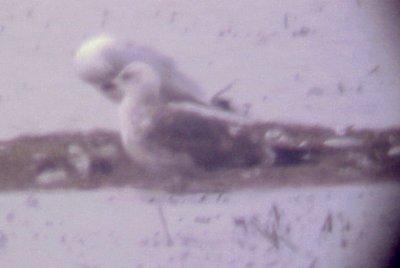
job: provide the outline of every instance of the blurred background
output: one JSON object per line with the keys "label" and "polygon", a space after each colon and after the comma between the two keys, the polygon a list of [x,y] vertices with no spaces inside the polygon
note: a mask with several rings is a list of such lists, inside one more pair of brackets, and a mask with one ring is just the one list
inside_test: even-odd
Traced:
{"label": "blurred background", "polygon": [[[348,126],[377,129],[400,126],[400,3],[395,0],[269,0],[234,1],[160,0],[76,0],[62,1],[40,0],[1,0],[0,16],[0,140],[6,140],[25,134],[46,134],[65,131],[83,131],[101,128],[117,130],[118,124],[116,106],[78,78],[73,65],[73,55],[82,42],[95,35],[104,33],[152,47],[173,58],[181,70],[196,80],[209,97],[233,82],[231,90],[227,94],[235,104],[249,110],[248,116],[254,120],[299,123],[332,127],[339,130]],[[76,268],[125,267],[384,267],[398,236],[400,187],[398,182],[273,189],[228,193],[181,195],[140,191],[128,188],[110,188],[87,191],[30,191],[2,192],[0,196],[0,267],[72,267]]]}
{"label": "blurred background", "polygon": [[72,62],[73,54],[83,41],[99,33],[108,33],[120,38],[151,46],[174,58],[182,71],[193,77],[202,87],[206,95],[211,95],[230,83],[235,82],[229,94],[236,105],[250,107],[250,116],[256,119],[298,122],[339,127],[353,125],[364,127],[384,127],[398,125],[400,120],[400,78],[398,74],[400,69],[399,52],[400,32],[397,19],[399,14],[398,1],[351,0],[325,1],[319,0],[283,1],[238,1],[233,4],[222,1],[135,1],[117,0],[112,2],[99,0],[70,1],[21,0],[17,1],[3,1],[0,13],[0,48],[1,68],[0,85],[0,138],[8,138],[24,133],[45,133],[58,130],[89,129],[99,127],[116,128],[116,115],[114,106],[77,78]]}

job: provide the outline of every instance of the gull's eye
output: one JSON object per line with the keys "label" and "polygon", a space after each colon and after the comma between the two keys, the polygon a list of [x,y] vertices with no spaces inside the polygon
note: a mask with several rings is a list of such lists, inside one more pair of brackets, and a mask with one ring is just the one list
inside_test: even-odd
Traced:
{"label": "gull's eye", "polygon": [[123,81],[127,81],[132,79],[134,75],[133,74],[129,72],[124,72],[126,73],[123,73],[121,78],[122,78]]}
{"label": "gull's eye", "polygon": [[110,91],[115,90],[115,85],[113,83],[109,82],[104,84],[101,86],[101,87],[102,90],[106,91]]}
{"label": "gull's eye", "polygon": [[126,71],[128,72],[124,72],[121,76],[122,81],[132,83],[139,84],[143,82],[143,77],[142,73],[141,73],[137,71]]}

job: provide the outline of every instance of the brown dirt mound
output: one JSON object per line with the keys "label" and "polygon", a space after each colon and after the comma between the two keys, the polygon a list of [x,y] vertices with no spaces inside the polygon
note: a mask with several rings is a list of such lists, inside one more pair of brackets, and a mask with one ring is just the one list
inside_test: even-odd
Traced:
{"label": "brown dirt mound", "polygon": [[374,130],[358,130],[348,129],[345,133],[337,134],[332,130],[327,128],[269,123],[254,126],[255,131],[264,131],[267,144],[277,152],[274,164],[266,163],[247,169],[222,169],[210,171],[198,170],[184,176],[172,173],[168,175],[150,176],[138,165],[132,162],[124,152],[116,132],[104,130],[97,130],[86,133],[57,133],[40,136],[23,136],[7,141],[0,142],[0,189],[4,191],[34,189],[89,189],[110,186],[131,186],[141,188],[163,190],[183,193],[188,192],[216,192],[249,187],[271,187],[349,183],[357,181],[375,182],[386,180],[398,180],[400,176],[400,129]]}

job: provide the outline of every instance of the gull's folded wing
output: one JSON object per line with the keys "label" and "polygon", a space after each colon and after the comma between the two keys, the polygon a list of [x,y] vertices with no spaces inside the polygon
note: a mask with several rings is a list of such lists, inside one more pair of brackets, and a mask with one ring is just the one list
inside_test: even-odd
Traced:
{"label": "gull's folded wing", "polygon": [[190,156],[194,163],[207,169],[217,169],[223,167],[250,167],[259,164],[264,160],[265,154],[262,133],[258,133],[249,126],[230,120],[226,120],[216,116],[200,113],[186,109],[173,108],[167,106],[155,114],[153,123],[147,132],[144,138],[173,153],[184,153]]}

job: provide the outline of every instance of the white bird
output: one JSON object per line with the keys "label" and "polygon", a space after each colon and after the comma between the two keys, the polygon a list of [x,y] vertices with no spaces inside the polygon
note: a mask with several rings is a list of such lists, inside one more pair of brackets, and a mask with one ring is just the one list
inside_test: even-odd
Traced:
{"label": "white bird", "polygon": [[263,143],[263,132],[257,132],[247,125],[242,123],[240,118],[209,106],[200,105],[190,102],[181,102],[171,101],[163,95],[162,78],[157,69],[151,65],[143,62],[132,62],[125,67],[117,77],[125,96],[119,106],[120,127],[122,142],[128,153],[135,161],[152,170],[173,169],[189,169],[193,167],[198,167],[208,170],[237,167],[242,168],[255,166],[265,160],[266,152]]}
{"label": "white bird", "polygon": [[141,46],[131,42],[118,41],[107,35],[101,35],[90,39],[83,43],[76,53],[74,60],[76,68],[81,79],[89,83],[99,90],[114,102],[120,102],[123,97],[123,92],[115,82],[115,78],[125,66],[134,61],[140,61],[146,63],[156,70],[160,77],[160,93],[167,101],[187,101],[205,104],[201,91],[198,85],[186,75],[179,71],[172,59],[149,47]]}

